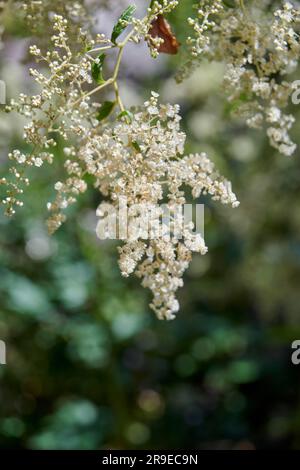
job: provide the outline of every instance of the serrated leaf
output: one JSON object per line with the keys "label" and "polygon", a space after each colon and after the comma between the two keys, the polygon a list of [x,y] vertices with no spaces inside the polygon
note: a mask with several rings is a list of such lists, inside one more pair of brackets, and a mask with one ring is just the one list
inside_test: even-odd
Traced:
{"label": "serrated leaf", "polygon": [[101,106],[101,107],[97,115],[97,119],[100,121],[101,121],[108,117],[111,113],[116,103],[111,101],[105,101]]}
{"label": "serrated leaf", "polygon": [[112,33],[111,38],[112,43],[116,44],[117,39],[127,27],[126,23],[130,22],[133,17],[133,15],[136,10],[136,6],[134,5],[129,5],[131,6],[127,7],[119,18],[116,24],[113,29]]}
{"label": "serrated leaf", "polygon": [[106,57],[104,53],[103,53],[98,56],[98,58],[93,62],[91,70],[92,76],[96,83],[99,84],[104,83],[105,80],[104,80],[102,72],[103,68],[103,65]]}

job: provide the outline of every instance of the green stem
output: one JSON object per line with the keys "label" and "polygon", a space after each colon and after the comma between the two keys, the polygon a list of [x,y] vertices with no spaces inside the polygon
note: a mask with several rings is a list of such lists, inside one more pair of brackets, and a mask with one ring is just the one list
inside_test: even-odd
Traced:
{"label": "green stem", "polygon": [[116,97],[117,102],[119,107],[121,111],[121,112],[125,111],[125,108],[121,99],[120,93],[119,91],[119,87],[117,81],[115,81],[114,84],[114,86]]}
{"label": "green stem", "polygon": [[246,10],[245,3],[244,5],[244,0],[239,0],[240,5],[241,9],[245,15],[247,13]]}
{"label": "green stem", "polygon": [[109,85],[114,83],[114,82],[113,78],[106,80],[105,82],[94,89],[87,93],[82,96],[72,104],[72,108],[73,107],[80,103],[81,101],[97,92]]}
{"label": "green stem", "polygon": [[81,101],[97,92],[101,90],[109,85],[113,85],[115,90],[118,104],[122,112],[125,109],[123,105],[120,97],[118,84],[117,82],[121,63],[124,51],[125,46],[129,41],[134,33],[133,29],[126,37],[123,42],[117,44],[115,47],[119,48],[119,50],[113,74],[113,76],[102,84],[82,96],[72,104],[73,107],[80,103]]}
{"label": "green stem", "polygon": [[111,49],[117,46],[113,45],[109,45],[107,46],[103,46],[92,49],[88,51],[89,53],[94,52],[102,51]]}

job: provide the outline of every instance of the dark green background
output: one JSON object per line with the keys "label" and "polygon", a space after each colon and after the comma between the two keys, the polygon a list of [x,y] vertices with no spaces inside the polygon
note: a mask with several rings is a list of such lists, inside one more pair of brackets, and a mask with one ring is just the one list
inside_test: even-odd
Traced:
{"label": "dark green background", "polygon": [[[217,71],[204,63],[194,80],[177,91],[172,75],[183,59],[183,55],[164,60],[159,71],[153,62],[153,73],[140,77],[130,76],[130,86],[144,98],[154,89],[180,102],[188,139],[187,151],[207,150],[222,172],[230,179],[241,203],[240,208],[233,210],[206,200],[206,241],[210,252],[204,257],[196,256],[185,278],[185,286],[180,292],[181,310],[175,322],[159,322],[148,308],[150,297],[135,278],[122,279],[118,268],[115,242],[98,242],[93,231],[94,212],[101,198],[92,189],[71,212],[67,224],[50,240],[44,228],[46,201],[53,196],[53,184],[59,177],[59,164],[35,172],[33,182],[25,197],[25,206],[11,221],[0,215],[0,338],[6,341],[8,365],[0,367],[0,448],[64,449],[143,448],[196,448],[205,449],[300,448],[300,368],[291,364],[291,341],[300,338],[300,216],[299,201],[300,179],[299,149],[292,159],[278,155],[268,144],[263,132],[249,131],[241,120],[230,117],[230,109],[221,90],[209,82]],[[184,2],[184,6],[171,16],[173,27],[182,43],[186,28],[184,9],[190,7],[190,2]],[[292,105],[297,120],[293,133],[299,145],[300,109]],[[5,173],[7,136],[4,132],[1,171]],[[20,138],[15,133],[9,147],[20,146]],[[9,41],[22,30],[11,29],[8,35]]]}

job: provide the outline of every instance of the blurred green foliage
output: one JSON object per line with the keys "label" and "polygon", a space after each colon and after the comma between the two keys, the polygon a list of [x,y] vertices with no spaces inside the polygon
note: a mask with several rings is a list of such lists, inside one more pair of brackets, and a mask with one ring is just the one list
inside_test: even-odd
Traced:
{"label": "blurred green foliage", "polygon": [[[57,167],[42,169],[25,195],[25,207],[10,221],[0,216],[0,336],[7,344],[7,366],[0,366],[0,448],[64,449],[143,448],[194,448],[205,449],[300,448],[299,367],[291,365],[291,342],[300,337],[299,307],[300,301],[300,212],[298,204],[300,185],[299,151],[291,160],[279,155],[269,147],[263,134],[248,130],[241,121],[230,117],[228,106],[219,87],[220,71],[217,66],[204,64],[186,84],[177,86],[171,76],[182,58],[165,59],[162,69],[143,79],[134,78],[134,87],[146,95],[150,89],[158,89],[167,99],[181,102],[185,128],[189,129],[188,150],[207,150],[223,172],[231,179],[242,206],[234,211],[208,202],[206,210],[206,238],[210,253],[204,257],[196,257],[185,278],[185,287],[180,291],[181,311],[174,323],[159,322],[147,308],[148,296],[135,279],[122,279],[118,269],[115,243],[96,241],[94,210],[99,201],[98,193],[90,191],[72,212],[66,225],[52,239],[47,235],[44,223],[45,203],[51,196]],[[185,25],[183,20],[188,2],[171,16],[172,24],[179,38]],[[300,146],[300,110],[293,106],[296,117],[294,136]],[[5,155],[3,150],[1,171],[5,171]],[[10,146],[18,145],[14,134]]]}

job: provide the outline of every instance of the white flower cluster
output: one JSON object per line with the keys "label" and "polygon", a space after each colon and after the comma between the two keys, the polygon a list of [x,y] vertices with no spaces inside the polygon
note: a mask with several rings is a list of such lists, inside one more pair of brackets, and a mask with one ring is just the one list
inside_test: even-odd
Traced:
{"label": "white flower cluster", "polygon": [[[64,212],[87,188],[86,175],[92,175],[95,180],[95,186],[106,200],[98,209],[97,214],[101,215],[108,203],[116,205],[119,199],[125,197],[129,208],[140,203],[156,206],[165,200],[171,213],[175,205],[182,205],[186,203],[185,188],[189,188],[194,198],[198,198],[201,194],[209,194],[213,199],[236,207],[238,202],[229,182],[219,175],[205,154],[184,155],[185,134],[180,130],[179,106],[163,105],[158,104],[158,94],[154,93],[141,109],[126,110],[121,99],[118,83],[118,76],[124,48],[129,41],[137,42],[143,38],[149,42],[148,32],[160,15],[170,11],[178,4],[177,0],[154,1],[143,19],[138,20],[133,17],[134,7],[127,8],[114,26],[110,40],[99,34],[94,39],[82,28],[88,20],[80,2],[73,1],[59,2],[26,1],[24,7],[29,23],[40,17],[39,28],[48,21],[51,26],[51,40],[43,54],[44,46],[30,45],[30,52],[40,65],[38,69],[30,69],[30,74],[40,87],[40,92],[34,96],[20,95],[18,100],[12,100],[6,111],[16,111],[29,120],[24,129],[24,140],[31,150],[28,154],[14,149],[8,156],[13,162],[10,177],[0,179],[0,185],[8,190],[2,202],[6,207],[6,213],[12,216],[16,207],[22,205],[21,195],[29,180],[24,171],[29,167],[41,167],[45,162],[52,163],[58,143],[63,147],[65,176],[55,183],[56,199],[47,206],[51,215],[47,223],[50,233],[55,232],[66,219]],[[178,288],[183,284],[182,277],[189,264],[193,252],[206,253],[207,249],[201,235],[193,232],[193,224],[184,222],[182,237],[176,235],[176,221],[171,219],[172,236],[163,232],[146,241],[141,233],[131,232],[124,237],[124,243],[120,250],[120,268],[124,277],[134,273],[142,279],[142,285],[151,289],[153,296],[152,308],[160,318],[172,319],[179,308],[175,295]],[[103,69],[106,53],[112,49],[117,50],[115,66],[111,76],[107,78],[107,68]],[[106,87],[111,87],[115,95],[115,101],[92,101],[91,97],[102,91]],[[152,53],[162,45],[151,36]],[[131,28],[123,40],[117,40],[129,24]],[[52,12],[56,4],[60,4],[59,14]],[[166,37],[171,34],[167,27]]]}
{"label": "white flower cluster", "polygon": [[25,2],[18,1],[16,7],[16,12],[21,17],[23,16],[27,27],[31,33],[33,33],[46,41],[47,41],[48,32],[50,33],[51,24],[49,20],[54,14],[62,16],[69,20],[69,29],[68,33],[74,37],[78,34],[79,29],[84,27],[88,29],[92,22],[91,15],[91,4],[88,12],[85,5],[82,0],[36,0],[32,1],[30,0]]}
{"label": "white flower cluster", "polygon": [[220,1],[212,2],[201,0],[197,19],[190,19],[190,24],[194,27],[195,37],[188,40],[191,47],[192,61],[186,65],[178,79],[182,79],[189,69],[195,67],[196,62],[204,55],[211,60],[224,61],[226,66],[224,81],[225,88],[229,96],[229,100],[234,103],[235,112],[246,118],[247,124],[251,127],[260,128],[265,124],[271,145],[285,155],[292,155],[297,147],[289,136],[289,131],[294,121],[294,117],[284,113],[284,109],[287,105],[293,90],[293,85],[286,80],[286,76],[295,70],[299,62],[300,46],[299,38],[300,10],[294,8],[291,3],[285,2],[282,7],[269,16],[261,10],[246,8],[243,1],[238,2],[236,8],[228,8],[225,2]]}
{"label": "white flower cluster", "polygon": [[[17,164],[10,169],[13,178],[1,178],[0,185],[7,187],[7,196],[1,200],[6,207],[6,215],[15,214],[15,207],[22,205],[20,197],[23,192],[23,186],[29,183],[28,177],[24,174],[24,166],[40,166],[46,161],[51,163],[53,159],[53,149],[57,144],[57,136],[62,137],[67,143],[68,147],[75,146],[100,125],[95,115],[100,103],[92,103],[89,96],[107,86],[114,86],[117,103],[122,113],[124,109],[119,92],[117,80],[124,47],[128,41],[137,42],[146,37],[153,20],[159,14],[171,11],[177,4],[177,0],[163,0],[162,5],[155,1],[145,17],[140,20],[131,17],[124,25],[121,31],[130,23],[133,27],[123,42],[116,44],[99,33],[94,40],[86,29],[89,18],[82,1],[53,2],[49,0],[42,2],[38,0],[20,4],[26,15],[27,21],[37,35],[44,26],[46,30],[45,39],[49,33],[52,42],[47,47],[47,52],[43,54],[41,48],[35,45],[30,46],[29,50],[41,67],[37,69],[30,69],[30,74],[42,89],[39,94],[32,96],[21,94],[18,101],[12,99],[7,111],[16,111],[30,120],[24,129],[24,140],[33,148],[29,155],[19,155],[19,151],[10,152],[9,158]],[[66,169],[69,176],[63,185],[64,195],[60,192],[55,202],[48,204],[48,208],[54,215],[49,221],[49,232],[54,232],[66,218],[59,211],[75,202],[77,193],[84,191],[85,185],[77,185],[78,168],[70,173],[70,164],[66,162]],[[102,70],[97,78],[98,86],[89,92],[85,90],[86,86],[92,84],[93,67],[95,63],[100,69],[100,59],[91,55],[95,52],[107,51],[114,48],[120,49],[112,78],[99,82]],[[65,15],[53,13],[54,7]],[[73,149],[72,154],[77,154]]]}
{"label": "white flower cluster", "polygon": [[[158,105],[158,95],[152,91],[151,99],[145,103],[145,108],[132,114],[130,121],[124,120],[113,127],[108,127],[92,138],[80,149],[79,157],[87,172],[96,178],[96,185],[104,196],[111,202],[117,204],[120,198],[126,198],[128,206],[141,203],[157,206],[167,196],[167,205],[171,211],[174,204],[183,204],[187,201],[183,187],[190,187],[194,198],[198,197],[202,194],[209,194],[215,199],[235,207],[239,204],[232,191],[230,183],[217,173],[212,162],[203,154],[184,156],[185,135],[180,129],[179,106]],[[189,227],[185,227],[183,239],[162,235],[149,240],[144,240],[135,232],[130,234],[120,249],[120,267],[123,275],[127,276],[134,272],[142,281],[142,285],[151,289],[153,296],[152,308],[160,318],[172,319],[179,308],[175,295],[178,288],[183,285],[182,276],[191,259],[192,252],[206,253],[207,249],[201,235],[192,233]],[[102,202],[98,210],[99,216],[106,211],[106,202]]]}
{"label": "white flower cluster", "polygon": [[[36,45],[30,46],[30,52],[40,64],[47,66],[48,70],[30,69],[30,74],[41,87],[41,92],[31,97],[21,93],[17,102],[14,98],[7,108],[7,112],[16,111],[30,120],[24,128],[24,139],[31,147],[31,152],[27,155],[17,150],[10,153],[9,157],[15,164],[10,170],[13,178],[3,178],[0,182],[7,187],[7,195],[2,202],[6,207],[6,213],[11,216],[15,211],[15,206],[22,205],[20,198],[24,184],[28,185],[29,181],[24,175],[24,168],[32,166],[41,167],[45,161],[52,164],[53,158],[53,151],[57,144],[56,136],[61,136],[64,140],[71,141],[80,139],[88,133],[91,127],[91,119],[95,120],[95,108],[93,104],[89,104],[89,97],[85,98],[83,88],[85,84],[91,82],[91,59],[84,52],[87,46],[92,47],[95,42],[88,42],[85,33],[79,32],[76,43],[71,42],[68,36],[69,22],[60,15],[54,15],[52,19],[54,33],[51,38],[52,46],[44,55]],[[73,188],[75,182],[68,179],[68,184]]]}
{"label": "white flower cluster", "polygon": [[208,33],[211,29],[212,31],[216,25],[215,21],[213,19],[214,15],[217,15],[221,12],[223,12],[223,4],[222,0],[217,0],[213,2],[205,0],[200,3],[197,13],[198,14],[197,18],[188,18],[188,23],[193,27],[195,34],[195,38],[188,37],[187,41],[191,46],[192,57],[197,57],[204,52],[209,52],[209,48],[211,43],[210,37]]}

